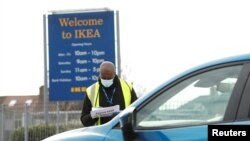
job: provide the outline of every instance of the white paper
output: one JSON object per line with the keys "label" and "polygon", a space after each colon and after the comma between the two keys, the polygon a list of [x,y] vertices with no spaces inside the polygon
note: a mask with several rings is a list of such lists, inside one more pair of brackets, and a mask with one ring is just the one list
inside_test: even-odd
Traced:
{"label": "white paper", "polygon": [[103,117],[108,117],[115,113],[121,112],[120,111],[120,106],[118,105],[114,105],[116,106],[104,107],[92,108],[92,111],[90,113],[92,118]]}

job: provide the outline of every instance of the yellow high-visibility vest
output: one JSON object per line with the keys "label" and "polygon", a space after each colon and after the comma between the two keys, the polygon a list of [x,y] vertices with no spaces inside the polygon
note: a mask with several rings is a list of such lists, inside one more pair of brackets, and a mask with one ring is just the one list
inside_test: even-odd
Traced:
{"label": "yellow high-visibility vest", "polygon": [[[88,98],[89,98],[92,105],[92,107],[99,107],[99,100],[98,91],[100,86],[98,82],[95,83],[89,87],[88,87],[86,91],[87,93]],[[128,107],[131,103],[131,96],[132,84],[125,81],[121,79],[120,78],[120,82],[123,94],[125,104],[125,108]],[[97,125],[100,125],[100,117],[97,122]]]}

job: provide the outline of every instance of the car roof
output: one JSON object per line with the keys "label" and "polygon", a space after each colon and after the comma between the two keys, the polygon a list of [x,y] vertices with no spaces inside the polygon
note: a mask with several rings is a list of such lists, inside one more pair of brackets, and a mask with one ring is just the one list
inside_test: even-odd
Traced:
{"label": "car roof", "polygon": [[241,55],[226,57],[205,63],[202,64],[185,71],[182,73],[166,81],[154,89],[150,92],[144,95],[139,99],[137,100],[138,102],[133,103],[136,105],[138,105],[139,104],[149,97],[150,97],[156,93],[158,91],[167,85],[168,85],[176,80],[177,80],[193,72],[198,71],[202,69],[204,69],[208,67],[211,67],[216,65],[220,65],[228,63],[238,62],[245,61],[250,61],[250,54],[243,54]]}

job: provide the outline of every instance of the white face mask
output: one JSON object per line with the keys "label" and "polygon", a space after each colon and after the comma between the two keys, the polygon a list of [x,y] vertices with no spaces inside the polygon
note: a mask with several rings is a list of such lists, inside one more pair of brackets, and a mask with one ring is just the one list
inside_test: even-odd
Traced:
{"label": "white face mask", "polygon": [[101,82],[104,87],[110,87],[113,83],[113,79],[105,80],[106,79],[101,79]]}

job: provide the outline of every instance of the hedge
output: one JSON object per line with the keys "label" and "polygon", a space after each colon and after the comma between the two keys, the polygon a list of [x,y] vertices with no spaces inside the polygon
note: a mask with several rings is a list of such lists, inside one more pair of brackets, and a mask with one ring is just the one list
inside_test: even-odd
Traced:
{"label": "hedge", "polygon": [[[54,125],[36,125],[38,126],[33,126],[28,128],[28,137],[29,141],[40,141],[46,138],[55,134],[56,134],[56,126]],[[16,129],[11,136],[11,141],[23,141],[25,140],[24,133],[24,127],[21,127]],[[62,132],[82,127],[82,125],[63,125],[59,126],[59,132]]]}

